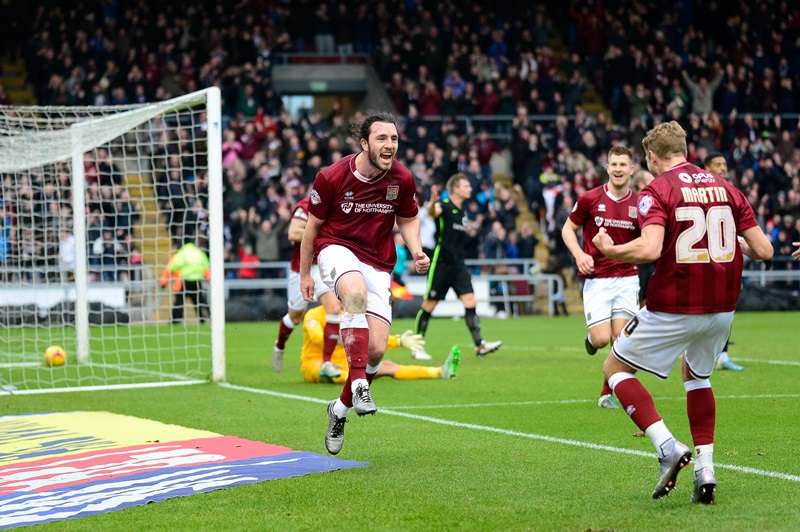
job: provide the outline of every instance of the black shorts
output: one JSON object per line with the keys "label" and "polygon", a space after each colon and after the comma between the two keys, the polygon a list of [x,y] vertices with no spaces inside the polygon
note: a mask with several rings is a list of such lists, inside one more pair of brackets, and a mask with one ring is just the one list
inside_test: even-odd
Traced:
{"label": "black shorts", "polygon": [[433,266],[429,272],[427,288],[425,298],[433,300],[444,300],[451,286],[459,297],[465,294],[473,293],[473,289],[471,281],[471,275],[467,267],[463,264],[454,264],[438,263]]}
{"label": "black shorts", "polygon": [[649,284],[650,279],[655,271],[655,264],[653,263],[638,264],[640,288],[639,295],[640,303],[646,301],[647,288]]}

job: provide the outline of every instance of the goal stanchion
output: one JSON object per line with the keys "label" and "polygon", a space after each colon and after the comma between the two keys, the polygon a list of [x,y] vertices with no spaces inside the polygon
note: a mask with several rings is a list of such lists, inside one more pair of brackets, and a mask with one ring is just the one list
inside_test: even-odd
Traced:
{"label": "goal stanchion", "polygon": [[[32,393],[191,384],[225,379],[221,135],[220,93],[215,87],[162,102],[141,105],[96,107],[0,106],[0,383],[0,393]],[[186,245],[208,254],[210,270],[207,282],[184,282],[165,268],[172,256]],[[64,366],[45,366],[43,353],[49,346],[62,346],[67,354]]]}

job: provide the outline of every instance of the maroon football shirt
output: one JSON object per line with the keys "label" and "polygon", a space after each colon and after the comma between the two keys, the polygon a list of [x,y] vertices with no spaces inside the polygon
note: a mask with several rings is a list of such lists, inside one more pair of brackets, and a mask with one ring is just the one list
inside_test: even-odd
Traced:
{"label": "maroon football shirt", "polygon": [[686,161],[660,175],[640,193],[638,209],[641,228],[652,224],[663,225],[665,230],[662,252],[648,286],[647,303],[648,310],[684,314],[699,314],[734,311],[740,291],[743,257],[737,241],[737,235],[757,225],[754,212],[742,193],[723,178],[719,178]]}
{"label": "maroon football shirt", "polygon": [[[307,221],[308,219],[309,201],[309,197],[305,197],[296,203],[292,217]],[[291,271],[295,272],[299,272],[300,256],[300,243],[298,242],[294,244],[290,264]]]}
{"label": "maroon football shirt", "polygon": [[418,210],[415,194],[416,186],[412,173],[401,163],[395,160],[388,171],[369,180],[355,169],[356,154],[343,158],[332,165],[324,168],[317,175],[310,196],[310,212],[324,222],[315,241],[315,255],[328,245],[341,245],[351,250],[359,260],[382,271],[391,272],[396,262],[396,256],[393,232],[396,216],[407,218],[416,217]]}
{"label": "maroon football shirt", "polygon": [[638,268],[634,265],[610,259],[597,250],[592,241],[599,231],[599,227],[604,227],[615,244],[623,244],[636,238],[640,235],[637,214],[637,194],[631,191],[621,199],[616,199],[608,193],[607,185],[602,185],[582,194],[578,199],[569,217],[573,223],[583,228],[583,250],[594,258],[594,272],[583,277],[595,278],[623,277],[637,275]]}

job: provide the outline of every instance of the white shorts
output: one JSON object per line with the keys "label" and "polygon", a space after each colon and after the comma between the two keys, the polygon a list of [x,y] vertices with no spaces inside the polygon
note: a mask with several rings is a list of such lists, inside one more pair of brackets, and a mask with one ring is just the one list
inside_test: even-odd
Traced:
{"label": "white shorts", "polygon": [[636,315],[639,310],[639,276],[627,276],[625,277],[617,277],[586,279],[583,288],[583,302],[587,328],[594,326],[608,320],[621,318],[626,320]]}
{"label": "white shorts", "polygon": [[350,272],[360,272],[365,280],[367,291],[367,303],[366,314],[376,317],[391,325],[392,315],[390,300],[391,276],[388,272],[384,272],[360,261],[351,250],[341,245],[329,245],[320,251],[317,258],[321,277],[325,284],[336,293],[336,284],[343,274]]}
{"label": "white shorts", "polygon": [[691,372],[697,378],[708,378],[714,369],[716,356],[720,353],[728,338],[734,316],[734,311],[708,314],[676,314],[650,311],[644,306],[637,315],[630,320],[614,343],[612,352],[616,358],[632,367],[650,372],[663,379],[667,378],[676,360],[682,353]]}
{"label": "white shorts", "polygon": [[[290,311],[304,311],[310,304],[303,298],[300,287],[300,273],[291,271],[289,273],[287,289],[287,305]],[[317,265],[312,265],[311,270],[311,275],[314,280],[315,286],[315,291],[314,296],[315,300],[319,300],[320,296],[330,290],[320,277],[319,269]]]}

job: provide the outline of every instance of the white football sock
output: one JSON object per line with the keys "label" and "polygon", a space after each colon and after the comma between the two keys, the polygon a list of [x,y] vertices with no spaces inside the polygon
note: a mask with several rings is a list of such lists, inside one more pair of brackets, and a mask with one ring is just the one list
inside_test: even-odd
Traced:
{"label": "white football sock", "polygon": [[714,469],[713,460],[713,443],[711,444],[699,445],[695,447],[696,456],[694,464],[694,470],[697,471],[705,468]]}
{"label": "white football sock", "polygon": [[675,441],[674,437],[665,424],[662,419],[648,426],[645,433],[654,445],[660,458],[664,458],[673,448]]}
{"label": "white football sock", "polygon": [[354,394],[355,394],[356,390],[359,385],[363,385],[364,387],[369,388],[368,380],[364,379],[356,379],[351,382],[351,389]]}
{"label": "white football sock", "polygon": [[347,416],[349,409],[348,407],[344,405],[341,399],[337,398],[333,406],[333,413],[339,418],[343,418]]}

